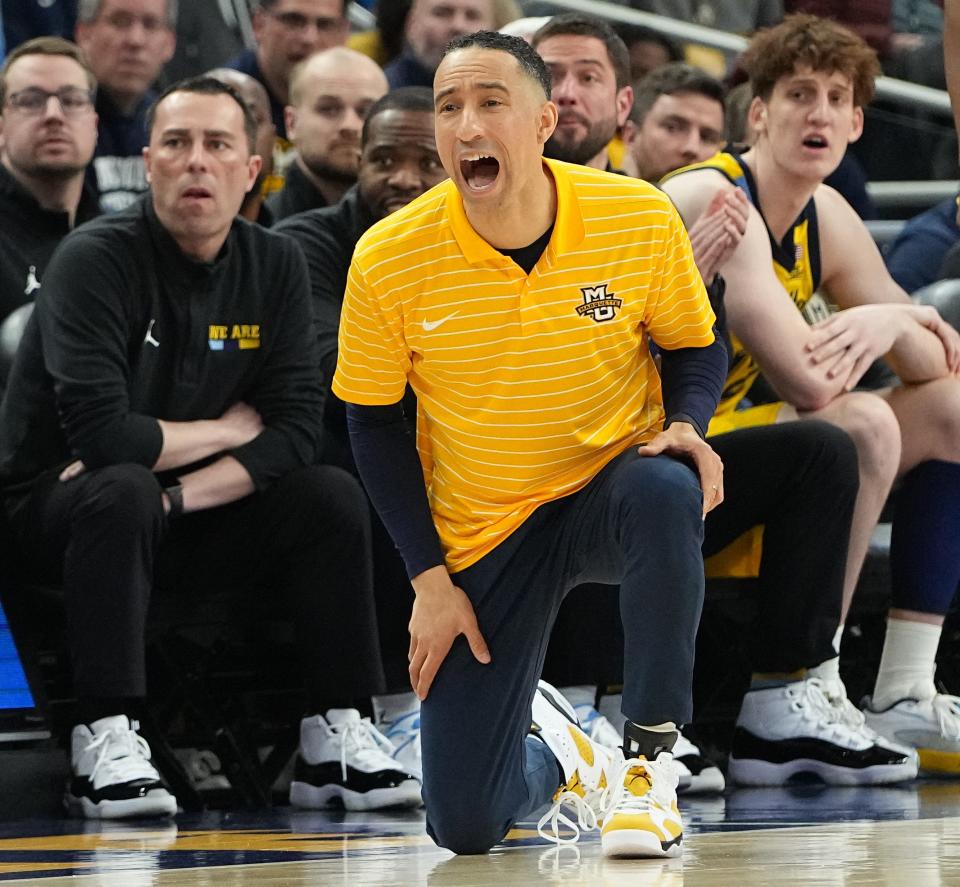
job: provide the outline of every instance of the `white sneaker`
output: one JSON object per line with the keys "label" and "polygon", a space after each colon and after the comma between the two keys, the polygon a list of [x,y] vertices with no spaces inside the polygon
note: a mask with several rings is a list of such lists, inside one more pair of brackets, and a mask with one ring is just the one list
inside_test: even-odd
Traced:
{"label": "white sneaker", "polygon": [[877,732],[867,723],[864,712],[857,708],[848,697],[845,685],[841,678],[823,679],[821,689],[827,699],[842,722],[852,729],[861,733],[868,739],[881,744],[885,747],[899,752],[916,760],[917,756],[916,750],[911,746],[893,741],[890,737]]}
{"label": "white sneaker", "polygon": [[[619,751],[615,752],[591,739],[581,728],[572,705],[551,685],[541,679],[533,699],[531,733],[546,744],[561,766],[566,782],[554,793],[552,806],[537,824],[540,836],[557,844],[575,843],[581,833],[597,827],[602,792],[609,786],[608,774],[612,775],[618,768],[623,759]],[[560,835],[560,824],[572,829],[572,837],[564,838]],[[564,807],[571,807],[576,816],[576,822],[564,813]]]}
{"label": "white sneaker", "polygon": [[750,690],[746,693],[737,719],[727,774],[738,784],[758,786],[781,785],[800,773],[812,774],[833,785],[858,785],[892,783],[914,778],[917,771],[916,758],[909,751],[885,740],[859,722],[840,702],[830,703],[820,678],[809,678],[781,686]]}
{"label": "white sneaker", "polygon": [[420,783],[415,777],[401,768],[393,757],[394,747],[372,724],[368,718],[361,718],[357,709],[331,709],[325,718],[318,715],[301,720],[300,746],[290,790],[290,803],[295,806],[314,809],[339,804],[348,810],[367,810],[398,806],[418,806],[421,802]]}
{"label": "white sneaker", "polygon": [[679,794],[712,794],[721,793],[725,787],[724,776],[718,766],[702,755],[700,749],[679,731],[678,738],[672,750],[675,766],[678,772],[678,785],[677,790]]}
{"label": "white sneaker", "polygon": [[108,819],[142,817],[169,816],[176,813],[177,803],[152,763],[149,745],[136,731],[139,725],[124,715],[101,718],[89,725],[80,724],[73,728],[71,738],[71,754],[72,776],[65,791],[64,804],[69,813],[86,817]]}
{"label": "white sneaker", "polygon": [[919,767],[924,773],[940,775],[960,775],[960,697],[939,693],[928,699],[903,698],[883,711],[876,711],[872,708],[870,696],[864,699],[863,706],[867,723],[879,733],[916,749],[919,757]]}
{"label": "white sneaker", "polygon": [[401,716],[389,723],[379,724],[384,736],[391,742],[394,747],[393,757],[405,771],[409,773],[422,783],[422,760],[420,726],[420,709]]}
{"label": "white sneaker", "polygon": [[662,751],[653,762],[642,757],[624,760],[601,799],[602,814],[601,847],[604,855],[610,857],[653,858],[676,857],[682,853],[683,831],[682,819],[677,806],[678,773],[672,754]]}

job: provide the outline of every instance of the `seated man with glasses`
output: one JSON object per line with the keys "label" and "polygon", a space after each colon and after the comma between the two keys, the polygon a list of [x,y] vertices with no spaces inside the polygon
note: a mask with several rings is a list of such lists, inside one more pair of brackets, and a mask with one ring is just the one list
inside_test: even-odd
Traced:
{"label": "seated man with glasses", "polygon": [[289,84],[291,71],[297,64],[316,52],[344,44],[350,30],[346,15],[346,0],[260,0],[253,19],[256,48],[244,51],[226,65],[252,76],[265,86],[270,97],[271,111],[281,150],[285,152],[292,148],[287,138],[284,108],[289,102]]}
{"label": "seated man with glasses", "polygon": [[85,171],[91,160],[97,136],[97,118],[93,106],[96,79],[75,44],[57,37],[40,37],[21,45],[8,56],[0,74],[0,116],[3,138],[0,148],[0,322],[20,305],[32,301],[41,285],[43,272],[57,244],[76,225],[97,214],[96,196],[84,186]]}

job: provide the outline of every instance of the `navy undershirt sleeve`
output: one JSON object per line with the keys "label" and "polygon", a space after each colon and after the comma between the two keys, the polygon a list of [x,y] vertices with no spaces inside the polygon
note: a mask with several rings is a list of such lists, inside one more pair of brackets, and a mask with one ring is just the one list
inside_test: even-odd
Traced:
{"label": "navy undershirt sleeve", "polygon": [[723,305],[724,283],[722,278],[716,276],[707,291],[717,320],[714,343],[704,348],[661,349],[661,378],[665,415],[665,427],[676,421],[690,422],[703,438],[719,402],[729,366],[728,351],[726,344],[725,313]]}
{"label": "navy undershirt sleeve", "polygon": [[402,402],[384,406],[347,404],[346,411],[348,428],[355,461],[362,480],[377,512],[403,558],[409,579],[428,569],[445,563],[442,550],[429,507],[422,470],[414,441],[407,428]]}

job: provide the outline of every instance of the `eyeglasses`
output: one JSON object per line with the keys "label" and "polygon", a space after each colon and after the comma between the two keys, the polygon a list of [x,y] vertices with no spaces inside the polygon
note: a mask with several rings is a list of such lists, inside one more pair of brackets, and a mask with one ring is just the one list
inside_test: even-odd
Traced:
{"label": "eyeglasses", "polygon": [[93,92],[71,85],[55,91],[48,91],[38,87],[29,87],[20,91],[10,94],[7,99],[8,104],[23,114],[29,116],[37,116],[44,113],[51,97],[56,97],[64,114],[68,116],[77,116],[89,110],[93,104]]}
{"label": "eyeglasses", "polygon": [[328,33],[339,29],[343,24],[343,19],[322,17],[311,18],[300,13],[289,11],[291,12],[271,13],[272,17],[286,29],[290,31],[303,32],[307,30],[312,23],[319,33]]}

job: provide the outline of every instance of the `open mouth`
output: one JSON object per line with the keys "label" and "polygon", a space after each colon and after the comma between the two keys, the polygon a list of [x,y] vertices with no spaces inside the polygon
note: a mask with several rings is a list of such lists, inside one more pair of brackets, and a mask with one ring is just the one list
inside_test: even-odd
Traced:
{"label": "open mouth", "polygon": [[210,191],[201,187],[190,187],[183,192],[183,197],[190,199],[201,199],[210,198],[212,195]]}
{"label": "open mouth", "polygon": [[488,155],[477,154],[472,156],[461,158],[460,163],[461,174],[468,187],[475,192],[480,192],[491,189],[499,174],[500,165],[498,160]]}
{"label": "open mouth", "polygon": [[815,149],[824,149],[828,147],[827,140],[821,136],[811,136],[804,139],[803,142],[804,147]]}

